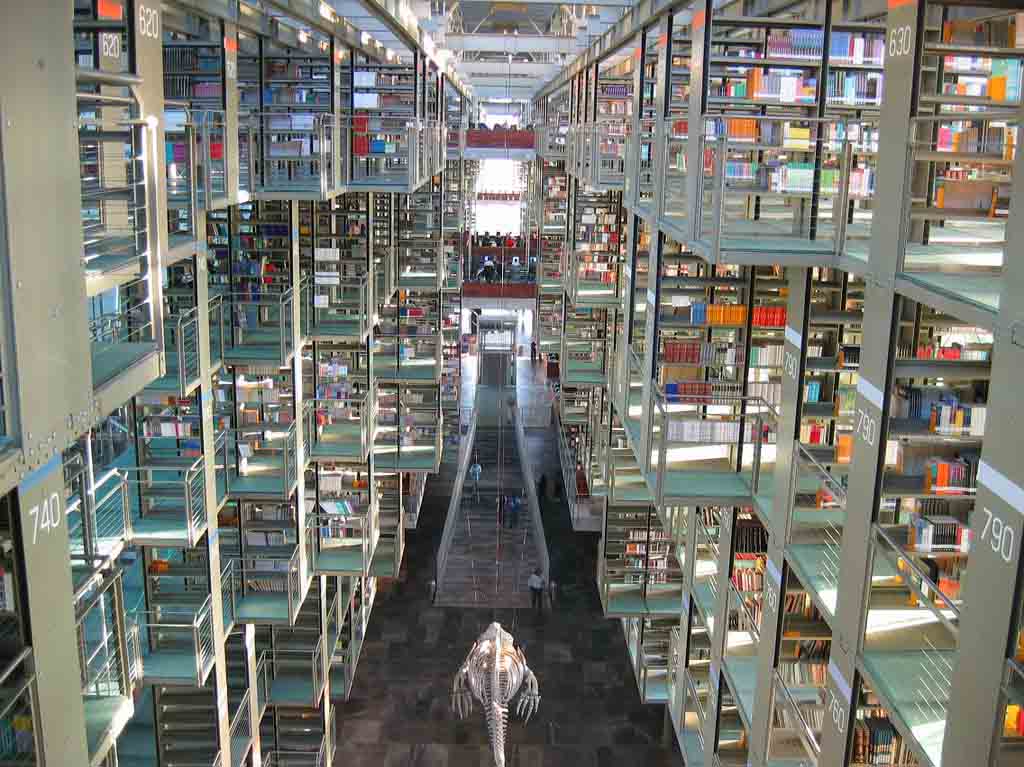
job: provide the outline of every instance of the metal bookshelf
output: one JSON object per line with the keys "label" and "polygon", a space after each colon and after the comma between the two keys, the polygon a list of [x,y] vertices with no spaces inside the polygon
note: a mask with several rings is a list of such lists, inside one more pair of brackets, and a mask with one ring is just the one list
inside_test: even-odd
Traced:
{"label": "metal bookshelf", "polygon": [[[250,765],[332,765],[336,702],[350,693],[379,578],[399,576],[404,539],[403,508],[419,506],[425,477],[441,458],[438,439],[428,467],[375,466],[379,443],[385,440],[374,357],[377,305],[393,305],[402,280],[398,218],[408,203],[392,193],[348,189],[353,176],[353,71],[397,59],[338,15],[252,7],[242,14],[228,3],[75,2],[34,6],[31,13],[5,15],[2,49],[11,72],[25,51],[43,46],[52,53],[16,87],[3,87],[3,176],[13,192],[3,198],[5,312],[0,327],[0,629],[0,763],[91,765]],[[442,91],[461,88],[431,54],[410,48],[397,54],[414,61],[419,91],[413,129],[418,174],[410,194],[444,166]],[[421,429],[440,428],[440,387],[413,416],[431,415]],[[67,681],[78,678],[81,694],[68,696]]]}
{"label": "metal bookshelf", "polygon": [[[1006,254],[1013,221],[1021,53],[1020,16],[995,4],[894,3],[856,17],[838,6],[797,3],[769,16],[715,3],[639,4],[536,96],[540,179],[566,135],[570,206],[562,296],[570,308],[594,286],[576,271],[592,259],[588,242],[572,236],[601,186],[594,172],[593,107],[607,73],[625,59],[634,61],[617,263],[620,277],[608,310],[622,313],[621,330],[609,335],[607,397],[571,389],[575,371],[562,366],[560,418],[575,442],[599,445],[609,480],[598,584],[606,614],[624,620],[624,634],[644,700],[664,702],[687,765],[1017,764],[1021,740],[1019,586],[1022,470],[1011,446],[1016,420],[1009,381],[1019,363],[1020,310],[1012,298],[1022,278]],[[558,203],[556,188],[540,183],[536,210]],[[572,450],[562,450],[568,481],[580,468]]]}

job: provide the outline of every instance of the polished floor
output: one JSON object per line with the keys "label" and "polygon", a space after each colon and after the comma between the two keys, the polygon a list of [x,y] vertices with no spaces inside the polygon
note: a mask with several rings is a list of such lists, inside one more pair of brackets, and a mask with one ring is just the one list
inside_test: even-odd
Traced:
{"label": "polished floor", "polygon": [[[492,765],[483,717],[477,708],[469,719],[460,722],[449,708],[451,681],[473,641],[492,619],[501,622],[520,642],[539,681],[542,698],[538,715],[525,725],[516,719],[509,725],[507,767],[676,767],[682,762],[670,731],[665,735],[663,706],[641,704],[618,621],[603,619],[595,585],[597,534],[573,534],[564,500],[546,500],[543,509],[545,535],[550,553],[552,577],[559,585],[556,606],[539,615],[528,609],[441,607],[432,604],[435,556],[441,537],[455,470],[453,449],[440,474],[429,480],[418,529],[409,532],[401,578],[381,585],[350,702],[339,706],[336,763],[352,767],[485,767]],[[558,459],[554,433],[546,428],[528,430],[529,456],[536,475],[545,472],[550,476]],[[519,360],[520,367],[529,367],[529,358]]]}

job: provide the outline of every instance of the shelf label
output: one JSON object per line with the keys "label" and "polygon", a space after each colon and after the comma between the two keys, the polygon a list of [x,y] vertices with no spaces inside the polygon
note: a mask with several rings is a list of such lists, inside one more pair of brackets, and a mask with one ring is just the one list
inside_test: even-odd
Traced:
{"label": "shelf label", "polygon": [[837,687],[839,692],[846,701],[852,698],[852,690],[850,685],[843,676],[834,660],[829,660],[828,669],[830,676]]}
{"label": "shelf label", "polygon": [[[60,471],[62,463],[61,455],[58,453],[41,466],[27,474],[23,481],[19,484],[19,494],[27,509],[29,521],[22,524],[30,524],[32,529],[32,544],[36,544],[41,531],[45,537],[62,526],[64,516],[62,493],[53,490],[47,496],[44,484],[51,480],[56,473]],[[30,492],[37,489],[43,491],[37,495],[39,501],[28,506],[34,500]]]}
{"label": "shelf label", "polygon": [[770,577],[777,587],[781,587],[781,573],[775,563],[769,558],[767,561],[767,569]]}
{"label": "shelf label", "polygon": [[802,335],[793,328],[787,325],[785,328],[785,337],[787,341],[797,348],[801,348],[802,342]]}
{"label": "shelf label", "polygon": [[982,459],[979,463],[978,476],[978,481],[983,484],[991,491],[1019,513],[1024,514],[1024,489],[1008,478]]}
{"label": "shelf label", "polygon": [[145,39],[146,37],[157,40],[161,40],[160,23],[160,10],[148,7],[144,5],[140,4],[138,8],[138,34]]}
{"label": "shelf label", "polygon": [[852,692],[851,688],[833,661],[830,661],[828,668],[830,677],[833,685],[828,686],[828,697],[826,708],[832,722],[840,736],[845,735],[845,726],[847,718],[847,707],[852,698]]}
{"label": "shelf label", "polygon": [[858,379],[857,390],[862,396],[870,402],[881,412],[883,403],[883,397],[882,392],[863,375],[860,375]]}

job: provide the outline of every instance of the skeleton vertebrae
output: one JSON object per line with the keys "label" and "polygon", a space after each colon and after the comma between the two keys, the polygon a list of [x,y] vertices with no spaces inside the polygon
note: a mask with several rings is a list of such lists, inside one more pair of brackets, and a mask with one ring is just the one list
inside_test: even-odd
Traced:
{"label": "skeleton vertebrae", "polygon": [[538,710],[540,698],[537,680],[527,664],[524,653],[515,645],[513,637],[495,622],[488,627],[473,645],[453,682],[452,691],[452,709],[462,719],[472,711],[474,698],[483,706],[496,767],[505,767],[504,747],[509,705],[517,693],[521,693],[516,708],[516,713],[527,721]]}

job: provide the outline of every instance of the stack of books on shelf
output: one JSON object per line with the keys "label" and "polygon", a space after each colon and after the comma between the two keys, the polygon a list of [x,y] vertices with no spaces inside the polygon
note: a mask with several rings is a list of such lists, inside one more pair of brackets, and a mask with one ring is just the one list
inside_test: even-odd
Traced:
{"label": "stack of books on shelf", "polygon": [[885,47],[884,28],[880,32],[869,35],[835,30],[831,30],[829,49],[829,63],[843,63],[881,67],[884,61]]}
{"label": "stack of books on shelf", "polygon": [[930,508],[925,501],[920,504],[921,512],[912,512],[910,516],[910,545],[920,551],[946,551],[966,553],[970,551],[971,538],[970,529],[962,524],[960,520],[952,516],[930,513],[926,510]]}
{"label": "stack of books on shelf", "polygon": [[792,29],[788,30],[771,30],[768,34],[766,46],[767,57],[790,58],[806,58],[812,60],[818,59],[822,56],[824,33],[822,29]]}
{"label": "stack of books on shelf", "polygon": [[858,719],[854,726],[852,761],[854,765],[885,765],[889,767],[918,767],[918,762],[898,731],[885,715],[872,713],[865,717],[858,713]]}

